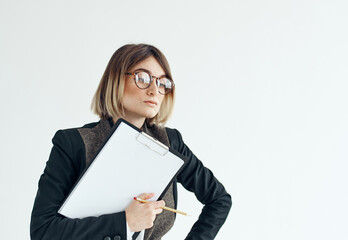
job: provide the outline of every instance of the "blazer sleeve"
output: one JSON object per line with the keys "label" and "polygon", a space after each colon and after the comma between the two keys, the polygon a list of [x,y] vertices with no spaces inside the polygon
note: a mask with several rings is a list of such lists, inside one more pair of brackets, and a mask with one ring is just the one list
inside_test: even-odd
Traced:
{"label": "blazer sleeve", "polygon": [[70,219],[58,214],[58,210],[86,165],[82,164],[84,160],[84,147],[82,140],[77,131],[65,130],[60,130],[55,135],[52,141],[53,146],[43,174],[41,175],[31,217],[30,231],[31,239],[36,240],[42,240],[46,239],[53,240],[57,239],[74,240],[80,240],[93,239],[93,240],[113,238],[118,235],[117,239],[126,239],[126,227],[125,212],[114,213],[97,217],[91,217],[80,219]]}
{"label": "blazer sleeve", "polygon": [[177,151],[182,154],[187,158],[187,163],[177,177],[177,181],[181,183],[184,188],[194,193],[197,198],[204,206],[200,215],[185,239],[190,240],[209,240],[214,239],[219,230],[226,220],[232,204],[231,197],[226,191],[223,185],[216,179],[211,171],[203,165],[201,161],[197,158],[185,144],[178,130],[167,128],[167,131],[171,146]]}

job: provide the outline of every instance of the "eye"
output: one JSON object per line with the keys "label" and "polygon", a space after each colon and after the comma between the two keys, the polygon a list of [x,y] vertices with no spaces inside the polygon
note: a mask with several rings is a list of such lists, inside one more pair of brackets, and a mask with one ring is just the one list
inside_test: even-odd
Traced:
{"label": "eye", "polygon": [[138,82],[149,84],[151,80],[151,79],[148,73],[144,72],[141,72],[137,73],[138,78],[137,79]]}
{"label": "eye", "polygon": [[143,83],[147,82],[147,79],[143,78],[139,77],[141,78],[138,78],[138,82],[139,81]]}
{"label": "eye", "polygon": [[159,81],[158,87],[169,89],[170,89],[174,86],[172,86],[172,82],[167,78],[161,78]]}
{"label": "eye", "polygon": [[160,82],[158,85],[159,88],[165,88],[165,84],[164,84]]}

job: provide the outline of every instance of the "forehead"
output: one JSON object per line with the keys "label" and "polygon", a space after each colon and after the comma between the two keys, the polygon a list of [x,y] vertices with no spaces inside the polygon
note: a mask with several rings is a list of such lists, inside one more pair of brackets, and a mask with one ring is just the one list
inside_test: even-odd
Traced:
{"label": "forehead", "polygon": [[153,75],[165,75],[165,71],[164,70],[156,59],[152,56],[151,56],[138,63],[131,68],[131,71],[135,71],[140,69],[144,69],[148,71]]}

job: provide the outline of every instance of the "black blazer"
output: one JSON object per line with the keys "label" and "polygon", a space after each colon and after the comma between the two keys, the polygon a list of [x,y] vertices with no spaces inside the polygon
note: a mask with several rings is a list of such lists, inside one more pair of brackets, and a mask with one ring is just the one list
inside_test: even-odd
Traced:
{"label": "black blazer", "polygon": [[[53,240],[57,239],[72,240],[83,240],[90,239],[94,240],[113,239],[127,239],[125,211],[121,212],[104,215],[97,217],[90,217],[82,219],[69,219],[57,213],[58,210],[78,178],[83,172],[86,166],[86,156],[84,143],[77,129],[59,130],[52,139],[53,145],[49,159],[39,181],[38,191],[35,200],[32,212],[30,228],[31,239],[46,239]],[[174,182],[173,187],[175,205],[177,205],[177,193],[176,182],[182,183],[183,187],[195,194],[197,198],[204,206],[199,218],[185,239],[213,239],[225,221],[229,212],[232,203],[230,195],[226,192],[222,184],[216,179],[211,171],[203,166],[202,162],[196,157],[184,143],[180,133],[175,129],[166,128],[166,130],[171,147],[188,158],[188,162],[185,167],[180,173]],[[83,126],[83,128],[92,128],[99,123],[94,123]]]}

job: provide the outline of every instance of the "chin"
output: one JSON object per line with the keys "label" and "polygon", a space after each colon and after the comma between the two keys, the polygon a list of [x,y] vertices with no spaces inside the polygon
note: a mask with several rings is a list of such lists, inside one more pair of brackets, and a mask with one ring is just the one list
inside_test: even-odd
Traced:
{"label": "chin", "polygon": [[157,115],[152,115],[154,114],[145,116],[147,118],[145,119],[150,119],[155,117]]}
{"label": "chin", "polygon": [[156,116],[158,112],[154,113],[153,112],[151,113],[147,113],[146,112],[145,117],[150,119],[155,117]]}

